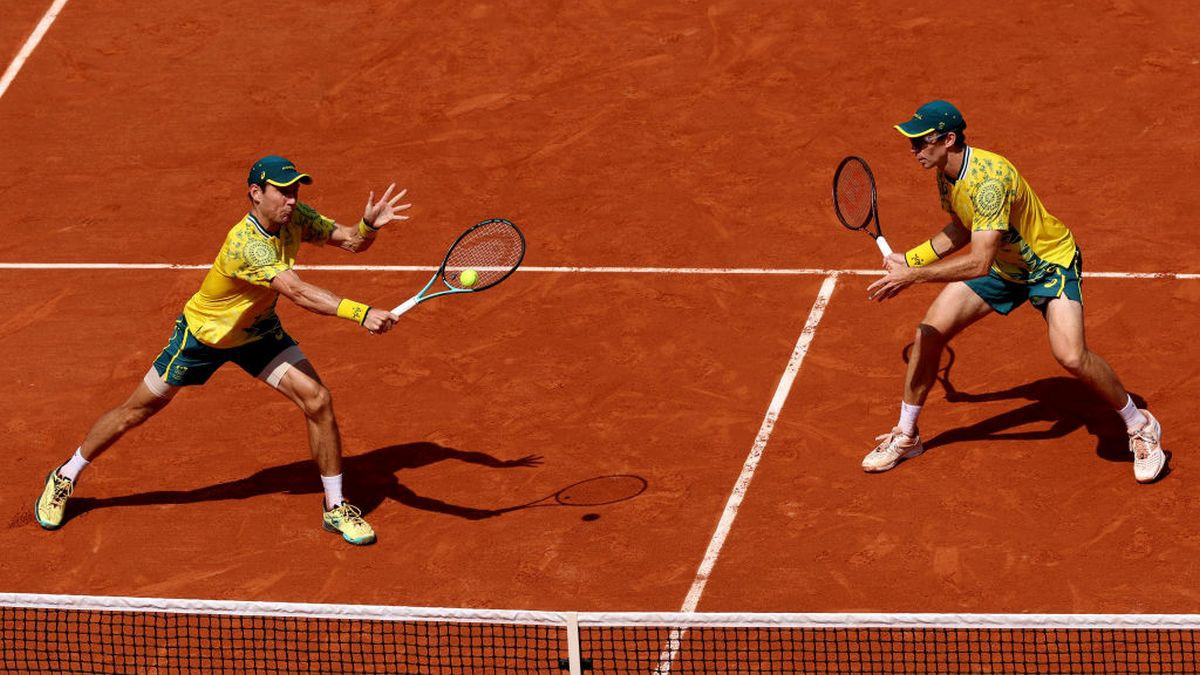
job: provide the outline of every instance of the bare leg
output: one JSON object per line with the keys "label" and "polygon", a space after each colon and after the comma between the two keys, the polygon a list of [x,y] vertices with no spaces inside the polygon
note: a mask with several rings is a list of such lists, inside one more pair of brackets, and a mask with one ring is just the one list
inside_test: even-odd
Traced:
{"label": "bare leg", "polygon": [[311,454],[317,464],[322,476],[333,476],[341,474],[341,443],[330,392],[323,384],[309,361],[303,360],[288,369],[281,379],[277,387],[281,393],[294,402],[302,411],[306,418]]}
{"label": "bare leg", "polygon": [[81,455],[90,462],[109,448],[128,431],[140,425],[165,407],[170,401],[170,397],[160,397],[151,392],[143,381],[125,402],[107,412],[96,421],[88,433],[80,447]]}
{"label": "bare leg", "polygon": [[955,282],[946,286],[931,305],[922,323],[918,325],[909,359],[905,382],[901,419],[891,432],[875,438],[881,442],[862,460],[862,468],[869,473],[888,471],[904,459],[912,459],[925,451],[916,429],[917,416],[936,378],[942,351],[951,338],[992,311],[991,307],[963,282]]}
{"label": "bare leg", "polygon": [[964,283],[956,282],[946,286],[931,305],[923,321],[917,328],[908,364],[903,401],[911,405],[923,405],[936,379],[942,351],[949,340],[964,329],[992,312],[992,308]]}
{"label": "bare leg", "polygon": [[1119,410],[1127,404],[1128,394],[1114,371],[1102,357],[1089,351],[1086,345],[1082,305],[1078,302],[1062,297],[1050,301],[1046,309],[1046,316],[1050,346],[1054,356],[1064,368],[1098,394],[1115,410]]}

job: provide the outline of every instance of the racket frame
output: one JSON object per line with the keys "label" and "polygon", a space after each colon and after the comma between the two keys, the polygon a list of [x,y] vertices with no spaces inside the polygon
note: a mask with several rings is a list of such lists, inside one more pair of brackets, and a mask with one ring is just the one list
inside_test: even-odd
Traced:
{"label": "racket frame", "polygon": [[[876,183],[873,174],[866,160],[858,156],[851,155],[842,159],[835,172],[832,187],[832,197],[835,214],[841,224],[848,229],[865,232],[873,238],[879,249],[885,257],[890,256],[893,252],[882,232],[878,215]],[[858,163],[865,172],[869,188],[870,200],[870,206],[864,222],[858,225],[854,225],[849,222],[842,212],[838,197],[838,190],[839,180],[843,172],[850,163]],[[870,227],[873,221],[874,227]]]}

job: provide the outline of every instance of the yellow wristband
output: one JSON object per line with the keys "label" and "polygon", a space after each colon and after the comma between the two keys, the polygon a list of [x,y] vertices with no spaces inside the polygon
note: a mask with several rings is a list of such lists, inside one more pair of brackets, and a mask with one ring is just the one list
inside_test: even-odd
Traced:
{"label": "yellow wristband", "polygon": [[337,316],[346,319],[354,321],[360,325],[364,322],[370,308],[369,306],[364,304],[347,299],[342,299],[337,308]]}
{"label": "yellow wristband", "polygon": [[374,238],[378,232],[379,228],[375,228],[368,224],[365,219],[364,219],[359,222],[358,228],[360,235],[365,238]]}
{"label": "yellow wristband", "polygon": [[912,249],[905,253],[905,259],[909,267],[918,267],[926,265],[941,259],[933,247],[931,239]]}

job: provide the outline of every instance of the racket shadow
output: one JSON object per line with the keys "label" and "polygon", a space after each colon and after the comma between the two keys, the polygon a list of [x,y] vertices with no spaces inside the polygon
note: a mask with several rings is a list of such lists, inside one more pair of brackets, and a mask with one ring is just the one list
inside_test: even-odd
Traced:
{"label": "racket shadow", "polygon": [[[393,500],[414,508],[470,519],[488,518],[514,509],[480,509],[418,494],[402,483],[396,473],[403,470],[419,468],[445,461],[458,461],[490,468],[506,469],[536,467],[543,459],[537,454],[506,460],[483,452],[459,450],[428,442],[417,442],[383,447],[363,454],[343,457],[347,497],[365,513],[370,513],[386,500]],[[111,497],[75,497],[68,503],[67,519],[98,509],[183,504],[246,499],[272,494],[322,494],[322,489],[316,465],[311,459],[263,469],[243,478],[188,490],[161,490]]]}
{"label": "racket shadow", "polygon": [[[1078,379],[1067,376],[1049,377],[1001,390],[977,393],[958,390],[949,378],[955,359],[953,350],[947,347],[948,355],[944,355],[939,368],[937,379],[945,391],[947,401],[951,403],[976,403],[1009,400],[1028,402],[1015,408],[968,425],[945,430],[926,440],[924,444],[927,450],[956,443],[1004,440],[1050,440],[1062,438],[1082,428],[1096,438],[1096,454],[1103,459],[1114,462],[1132,462],[1125,427],[1118,414]],[[1137,407],[1146,408],[1146,401],[1140,395],[1130,392]],[[901,353],[906,363],[912,346],[908,344]],[[1027,429],[1031,425],[1042,425],[1035,429]]]}
{"label": "racket shadow", "polygon": [[534,501],[519,505],[494,510],[496,514],[506,513],[523,509],[558,506],[573,507],[593,507],[614,504],[632,499],[643,493],[648,487],[648,481],[640,476],[625,474],[615,474],[594,477],[571,484],[551,494]]}

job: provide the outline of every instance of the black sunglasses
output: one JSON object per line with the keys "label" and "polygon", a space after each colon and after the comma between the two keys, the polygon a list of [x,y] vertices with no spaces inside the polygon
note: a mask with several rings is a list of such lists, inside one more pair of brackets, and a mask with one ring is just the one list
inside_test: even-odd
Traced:
{"label": "black sunglasses", "polygon": [[920,151],[930,144],[935,143],[946,137],[951,132],[946,132],[937,135],[931,139],[924,137],[914,137],[909,139],[913,150],[916,151]]}

